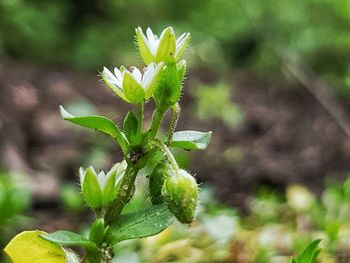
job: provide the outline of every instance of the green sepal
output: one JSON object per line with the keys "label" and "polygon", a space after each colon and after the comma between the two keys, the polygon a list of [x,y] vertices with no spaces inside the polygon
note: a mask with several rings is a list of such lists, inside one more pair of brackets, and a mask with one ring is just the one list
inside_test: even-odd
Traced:
{"label": "green sepal", "polygon": [[171,211],[181,223],[190,223],[193,221],[198,201],[198,186],[194,178],[184,170],[180,169],[175,173],[177,174],[166,179],[162,189],[162,194],[166,203]]}
{"label": "green sepal", "polygon": [[124,93],[128,100],[132,103],[138,103],[144,100],[145,96],[145,92],[142,86],[137,82],[129,71],[125,71],[123,79],[123,89]]}
{"label": "green sepal", "polygon": [[123,124],[123,128],[126,136],[131,143],[132,143],[134,136],[137,134],[138,120],[133,110],[130,110],[127,114],[124,120]]}
{"label": "green sepal", "polygon": [[84,247],[85,249],[94,251],[98,250],[97,246],[95,243],[79,234],[69,231],[64,230],[60,230],[50,234],[41,234],[40,236],[44,239],[49,241],[53,243],[65,246],[77,246]]}
{"label": "green sepal", "polygon": [[110,225],[106,235],[107,242],[113,245],[121,241],[130,239],[141,238],[156,235],[162,231],[172,223],[174,217],[165,204],[159,204],[134,213],[130,213],[124,214],[120,216]]}
{"label": "green sepal", "polygon": [[186,62],[185,60],[181,60],[181,61],[177,63],[177,67],[179,79],[180,82],[182,82],[186,73]]}
{"label": "green sepal", "polygon": [[102,193],[97,177],[97,175],[94,169],[90,166],[89,168],[85,170],[83,178],[81,181],[82,185],[82,191],[85,202],[92,208],[101,208],[102,206]]}
{"label": "green sepal", "polygon": [[181,84],[175,61],[167,64],[164,69],[157,88],[155,90],[154,95],[154,99],[156,103],[159,108],[167,108],[175,104],[180,99],[181,95]]}
{"label": "green sepal", "polygon": [[151,174],[150,173],[149,180],[149,192],[152,204],[158,204],[163,203],[162,188],[164,184],[165,179],[172,175],[172,171],[170,165],[167,161],[163,160],[156,166]]}
{"label": "green sepal", "polygon": [[136,38],[138,46],[139,51],[142,59],[143,59],[144,63],[148,65],[149,64],[154,60],[153,56],[150,51],[149,47],[148,47],[144,38],[145,37],[143,33],[142,34],[142,29],[139,27],[135,29],[136,33]]}
{"label": "green sepal", "polygon": [[203,132],[188,130],[184,131],[179,131],[174,133],[172,140],[171,147],[175,147],[180,148],[187,150],[204,150],[208,145],[210,141],[212,133],[211,131],[207,132]]}
{"label": "green sepal", "polygon": [[103,241],[105,233],[105,228],[104,219],[102,218],[97,218],[90,228],[89,239],[90,240],[98,245],[100,245]]}
{"label": "green sepal", "polygon": [[157,50],[155,62],[159,63],[163,61],[166,63],[170,63],[175,60],[176,43],[176,39],[175,34],[172,27],[167,27],[162,33],[159,40],[159,45]]}

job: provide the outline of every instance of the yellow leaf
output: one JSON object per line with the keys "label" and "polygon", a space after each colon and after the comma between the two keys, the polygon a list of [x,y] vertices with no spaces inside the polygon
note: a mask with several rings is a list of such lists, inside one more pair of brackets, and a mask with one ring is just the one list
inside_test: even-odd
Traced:
{"label": "yellow leaf", "polygon": [[64,250],[60,246],[43,239],[38,235],[47,234],[43,231],[36,230],[34,231],[25,231],[20,233],[13,238],[4,250],[10,257],[14,263],[42,263],[46,262],[55,263],[66,263],[66,256]]}

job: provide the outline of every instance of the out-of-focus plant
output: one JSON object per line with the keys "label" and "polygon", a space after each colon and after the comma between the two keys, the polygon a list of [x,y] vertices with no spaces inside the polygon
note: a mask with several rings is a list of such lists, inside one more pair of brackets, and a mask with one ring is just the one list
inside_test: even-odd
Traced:
{"label": "out-of-focus plant", "polygon": [[222,121],[225,124],[232,127],[242,122],[244,116],[238,105],[237,105],[231,101],[231,90],[228,84],[224,83],[219,83],[215,85],[200,85],[194,93],[196,100],[196,114],[200,120],[210,120],[214,119]]}
{"label": "out-of-focus plant", "polygon": [[[101,77],[108,87],[123,100],[137,107],[137,114],[132,108],[125,117],[122,130],[111,120],[103,116],[96,115],[80,117],[74,116],[61,107],[61,114],[64,119],[78,125],[103,132],[110,135],[120,146],[125,160],[116,164],[108,171],[96,171],[92,166],[79,169],[81,190],[85,203],[96,213],[96,220],[91,224],[88,238],[70,231],[62,230],[49,234],[39,231],[28,231],[18,234],[7,246],[5,250],[14,262],[53,262],[112,262],[114,245],[125,240],[152,236],[161,232],[169,226],[175,217],[182,223],[188,224],[193,222],[198,203],[198,186],[194,177],[185,170],[180,168],[172,153],[170,148],[179,148],[189,150],[202,150],[206,148],[211,138],[211,132],[201,132],[188,130],[175,132],[180,112],[179,102],[182,90],[182,83],[186,70],[186,61],[181,59],[190,38],[189,32],[176,38],[173,28],[167,27],[158,38],[149,27],[145,35],[140,27],[136,29],[137,43],[141,57],[147,65],[142,72],[134,66],[129,69],[125,67],[114,68],[113,73],[104,67]],[[136,178],[145,174],[139,172],[148,166],[153,166],[146,173],[149,178],[149,195],[152,205],[137,211],[122,214],[124,206],[133,198]],[[155,107],[150,125],[145,130],[144,119],[144,105],[153,98]],[[158,132],[167,111],[173,112],[165,140],[158,137]],[[82,247],[85,251],[82,258],[66,247]]]}
{"label": "out-of-focus plant", "polygon": [[315,262],[316,258],[320,252],[321,251],[318,247],[320,240],[315,240],[309,244],[300,254],[298,257],[292,257],[290,261],[290,263],[311,263]]}
{"label": "out-of-focus plant", "polygon": [[[29,208],[30,202],[30,188],[27,182],[24,177],[15,172],[9,173],[3,172],[5,171],[0,171],[0,233],[1,231],[0,240],[0,247],[2,247],[9,241],[10,237],[16,233],[20,229],[25,225],[28,225],[28,220],[22,215],[25,209]],[[1,255],[0,260],[1,262]]]}

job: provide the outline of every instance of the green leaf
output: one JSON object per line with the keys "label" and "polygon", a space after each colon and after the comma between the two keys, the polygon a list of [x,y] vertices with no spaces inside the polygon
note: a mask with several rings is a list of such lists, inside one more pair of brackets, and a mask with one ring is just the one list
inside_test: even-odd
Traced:
{"label": "green leaf", "polygon": [[314,240],[308,245],[296,259],[292,258],[291,261],[291,263],[313,263],[320,252],[321,251],[318,247],[318,246],[321,241],[322,240]]}
{"label": "green leaf", "polygon": [[147,237],[158,234],[171,224],[173,220],[173,216],[165,204],[161,204],[159,205],[155,205],[141,211],[133,213],[124,214],[117,218],[112,224],[109,229],[107,233],[107,238],[110,243],[115,244],[121,241],[130,239]]}
{"label": "green leaf", "polygon": [[95,243],[91,241],[79,234],[73,232],[62,230],[60,230],[50,234],[42,234],[40,235],[42,238],[51,242],[65,246],[80,246],[85,248],[89,250],[98,250],[98,249]]}
{"label": "green leaf", "polygon": [[210,141],[212,132],[202,132],[187,130],[188,131],[183,131],[175,132],[173,136],[172,141],[171,147],[176,147],[188,150],[201,150],[205,149],[208,145]]}
{"label": "green leaf", "polygon": [[133,137],[136,135],[137,131],[138,124],[138,120],[134,112],[133,110],[129,111],[124,120],[123,124],[123,128],[127,138],[128,138],[129,141],[132,141]]}
{"label": "green leaf", "polygon": [[35,231],[26,231],[22,232],[14,237],[6,247],[4,250],[9,256],[13,263],[24,263],[22,262],[31,263],[49,262],[52,263],[66,263],[67,258],[65,252],[62,247],[56,244],[50,242],[41,238],[40,235],[43,235],[47,233],[37,230]]}
{"label": "green leaf", "polygon": [[60,111],[62,118],[75,124],[88,128],[97,130],[105,133],[111,136],[118,141],[124,153],[127,152],[128,142],[127,138],[126,138],[124,133],[120,131],[113,121],[103,116],[93,115],[89,116],[77,117],[71,114],[62,107],[64,106],[60,106]]}
{"label": "green leaf", "polygon": [[174,61],[176,46],[176,41],[175,34],[172,28],[168,26],[162,33],[159,39],[159,44],[156,55],[156,63],[159,63],[163,61],[167,63]]}
{"label": "green leaf", "polygon": [[85,172],[84,178],[82,184],[82,191],[85,202],[91,207],[93,208],[97,208],[101,207],[102,203],[102,191],[96,175],[96,173],[92,167],[89,167]]}
{"label": "green leaf", "polygon": [[104,219],[102,218],[97,218],[90,228],[89,239],[97,244],[101,244],[103,240],[105,232],[105,228]]}

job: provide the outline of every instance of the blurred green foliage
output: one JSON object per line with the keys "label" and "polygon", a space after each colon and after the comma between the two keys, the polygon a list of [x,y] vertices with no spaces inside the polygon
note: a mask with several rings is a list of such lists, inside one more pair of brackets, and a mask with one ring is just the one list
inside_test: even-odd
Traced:
{"label": "blurred green foliage", "polygon": [[[0,251],[4,247],[13,235],[15,234],[25,226],[31,225],[31,220],[23,215],[24,211],[28,209],[31,203],[30,188],[28,182],[24,176],[16,172],[12,172],[10,173],[0,170]],[[4,262],[2,257],[2,253],[0,253],[0,262]]]}
{"label": "blurred green foliage", "polygon": [[215,85],[200,85],[193,93],[196,99],[195,112],[197,116],[200,120],[217,120],[222,121],[225,125],[233,127],[243,121],[244,116],[238,105],[232,102],[231,97],[231,91],[229,85],[225,83],[220,83]]}
{"label": "blurred green foliage", "polygon": [[87,69],[95,69],[107,64],[114,64],[127,58],[131,64],[138,64],[130,56],[137,50],[128,44],[134,32],[129,28],[153,26],[157,32],[166,25],[172,24],[177,31],[191,31],[193,49],[188,53],[194,66],[221,70],[230,66],[248,66],[264,72],[276,69],[278,59],[275,52],[275,48],[297,53],[318,72],[340,85],[346,85],[344,79],[349,70],[347,62],[350,58],[349,4],[347,0],[299,0],[295,1],[283,0],[268,0],[264,1],[254,0],[216,0],[172,1],[152,0],[148,1],[124,0],[91,0],[87,1],[77,0],[54,0],[50,1],[28,0],[2,0],[0,4],[0,52],[20,58]]}

